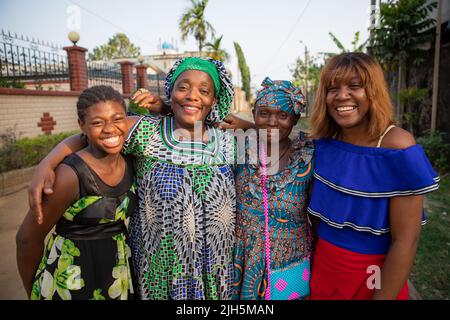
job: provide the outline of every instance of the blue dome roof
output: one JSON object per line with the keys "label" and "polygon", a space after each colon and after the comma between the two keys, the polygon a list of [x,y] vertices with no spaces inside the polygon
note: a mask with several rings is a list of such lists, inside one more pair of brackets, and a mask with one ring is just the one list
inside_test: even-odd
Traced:
{"label": "blue dome roof", "polygon": [[174,49],[173,45],[169,43],[166,41],[164,41],[162,45],[162,49],[171,49],[175,50]]}

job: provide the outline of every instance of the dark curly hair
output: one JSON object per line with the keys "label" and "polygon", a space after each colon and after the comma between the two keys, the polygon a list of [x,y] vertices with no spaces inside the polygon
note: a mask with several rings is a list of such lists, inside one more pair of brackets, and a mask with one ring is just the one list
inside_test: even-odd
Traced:
{"label": "dark curly hair", "polygon": [[120,104],[126,112],[126,107],[124,99],[120,93],[110,86],[99,85],[91,87],[83,91],[80,95],[77,102],[77,111],[78,117],[80,121],[84,121],[85,114],[87,109],[92,106],[100,102],[114,101]]}

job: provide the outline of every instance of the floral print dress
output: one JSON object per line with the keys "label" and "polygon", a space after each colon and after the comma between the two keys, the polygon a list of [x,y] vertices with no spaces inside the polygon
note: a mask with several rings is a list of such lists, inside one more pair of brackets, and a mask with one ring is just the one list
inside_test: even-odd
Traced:
{"label": "floral print dress", "polygon": [[116,186],[112,187],[104,183],[96,173],[76,154],[72,154],[65,159],[63,163],[70,166],[78,176],[80,192],[80,198],[67,209],[57,224],[54,232],[48,239],[41,262],[36,273],[31,295],[32,300],[86,300],[127,299],[134,298],[130,249],[127,244],[127,235],[125,221],[129,213],[133,212],[135,200],[135,190],[132,163],[128,158],[124,176],[121,182]]}

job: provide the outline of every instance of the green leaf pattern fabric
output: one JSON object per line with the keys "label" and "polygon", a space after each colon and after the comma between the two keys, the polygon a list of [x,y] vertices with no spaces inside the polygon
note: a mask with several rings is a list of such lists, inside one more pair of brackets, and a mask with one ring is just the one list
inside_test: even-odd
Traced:
{"label": "green leaf pattern fabric", "polygon": [[[44,256],[41,262],[38,272],[40,275],[35,282],[33,286],[33,290],[32,299],[42,299],[51,300],[56,292],[62,300],[70,300],[71,298],[70,290],[80,290],[84,285],[84,281],[81,277],[81,270],[80,266],[74,264],[74,258],[80,256],[80,252],[73,242],[58,235],[52,235],[47,247],[48,253],[49,251],[48,257]],[[45,269],[45,265],[50,265],[57,262],[57,266],[55,272],[52,274]]]}
{"label": "green leaf pattern fabric", "polygon": [[90,205],[94,203],[102,198],[101,196],[88,196],[80,199],[73,204],[67,209],[63,215],[63,217],[72,222],[74,218],[77,214]]}
{"label": "green leaf pattern fabric", "polygon": [[[84,247],[89,244],[92,240],[82,241],[84,240],[73,241],[60,235],[55,231],[50,237],[44,249],[43,256],[39,265],[32,288],[31,297],[32,300],[50,300],[55,299],[68,300],[72,299],[74,292],[82,290],[86,285],[85,280],[82,275],[84,266],[77,263],[77,259],[82,258],[83,252],[75,243],[83,243]],[[124,300],[129,298],[129,293],[134,293],[133,288],[129,260],[131,257],[131,251],[126,242],[126,238],[124,234],[120,233],[109,239],[114,243],[110,246],[118,251],[114,254],[116,262],[111,271],[112,283],[109,287],[101,288],[96,288],[90,292],[88,299],[95,300],[118,299]],[[61,219],[65,219],[72,222],[77,215],[82,214],[82,210],[103,198],[102,196],[87,196],[78,200],[66,210]],[[127,218],[127,211],[130,203],[130,199],[127,195],[123,200],[116,208],[114,220],[108,219],[98,219],[98,224],[123,221]],[[132,187],[134,193],[136,188],[134,183]],[[84,259],[90,259],[87,255]]]}

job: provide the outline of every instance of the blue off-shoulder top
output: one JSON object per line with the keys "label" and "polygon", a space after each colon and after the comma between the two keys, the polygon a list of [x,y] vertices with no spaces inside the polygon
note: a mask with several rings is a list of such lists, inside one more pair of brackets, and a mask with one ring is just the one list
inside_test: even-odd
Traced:
{"label": "blue off-shoulder top", "polygon": [[[333,139],[321,139],[315,140],[316,160],[312,197],[308,210],[310,214],[321,219],[318,229],[319,237],[335,245],[351,251],[366,254],[386,254],[391,243],[389,216],[389,201],[390,197],[417,195],[424,194],[438,189],[439,177],[432,167],[420,145],[415,145],[405,149],[392,149],[358,146]],[[426,224],[425,213],[422,214],[422,224]]]}

